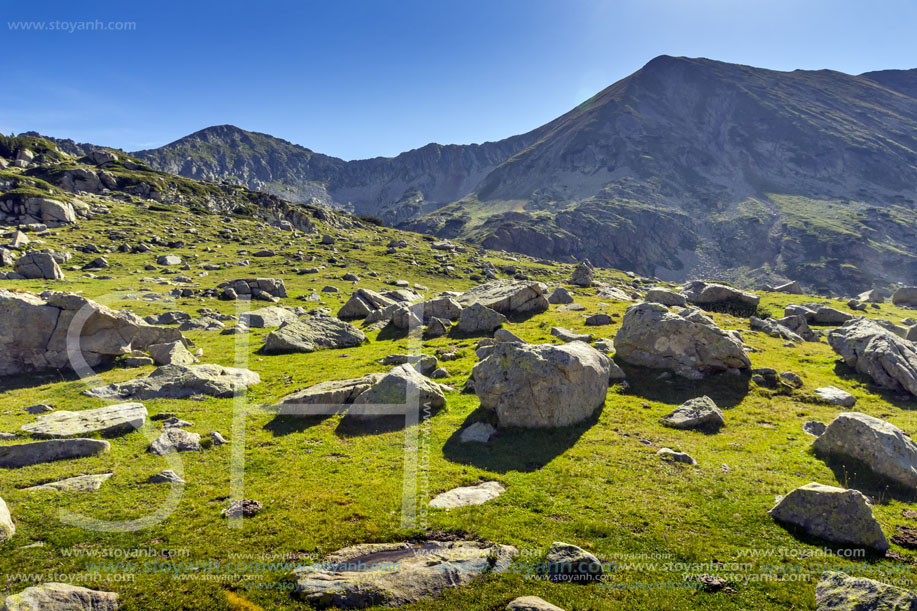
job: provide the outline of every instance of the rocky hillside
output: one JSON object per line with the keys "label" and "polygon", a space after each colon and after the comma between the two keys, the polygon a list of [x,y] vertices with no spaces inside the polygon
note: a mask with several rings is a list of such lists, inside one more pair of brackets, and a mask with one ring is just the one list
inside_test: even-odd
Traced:
{"label": "rocky hillside", "polygon": [[780,72],[707,60],[661,56],[558,119],[531,132],[495,143],[461,146],[430,145],[395,157],[344,162],[274,138],[225,126],[206,129],[161,148],[136,153],[155,167],[188,176],[229,180],[301,201],[316,201],[383,218],[385,222],[447,237],[464,237],[486,246],[566,260],[590,258],[593,262],[675,280],[718,275],[746,284],[776,283],[792,277],[821,292],[853,292],[917,279],[913,225],[916,221],[914,185],[917,181],[917,77],[913,71],[884,71],[855,76],[827,70]]}

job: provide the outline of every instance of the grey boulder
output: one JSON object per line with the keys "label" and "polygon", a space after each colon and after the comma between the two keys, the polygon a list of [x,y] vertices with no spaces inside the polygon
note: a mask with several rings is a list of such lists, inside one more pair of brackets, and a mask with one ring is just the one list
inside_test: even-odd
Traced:
{"label": "grey boulder", "polygon": [[660,304],[642,303],[628,307],[622,321],[622,325],[614,340],[617,356],[627,363],[646,367],[671,370],[684,377],[697,378],[705,374],[733,369],[749,369],[750,362],[738,337],[719,328],[710,318],[695,310],[686,310],[676,315]]}
{"label": "grey boulder", "polygon": [[833,457],[853,459],[868,466],[873,472],[902,486],[912,489],[917,487],[917,445],[902,431],[890,423],[865,414],[854,412],[840,413],[813,443],[813,449],[818,453]]}
{"label": "grey boulder", "polygon": [[116,611],[120,608],[119,595],[113,592],[99,591],[63,583],[48,582],[38,586],[29,587],[19,593],[6,597],[4,604],[3,611]]}
{"label": "grey boulder", "polygon": [[569,426],[586,420],[604,403],[611,373],[611,362],[609,358],[583,342],[572,342],[564,345],[503,343],[494,345],[488,356],[474,366],[472,374],[475,390],[483,408],[495,411],[500,425],[533,428]]}
{"label": "grey boulder", "polygon": [[333,606],[349,609],[359,609],[373,606],[394,607],[421,602],[435,598],[448,588],[460,587],[487,573],[505,572],[518,551],[514,547],[471,541],[427,541],[418,543],[365,544],[339,550],[320,562],[297,568],[293,574],[296,585],[294,596],[314,606],[323,607]]}
{"label": "grey boulder", "polygon": [[496,280],[475,287],[455,298],[456,302],[465,309],[476,303],[508,316],[512,314],[533,314],[547,311],[549,304],[545,295],[546,287],[543,283],[533,282],[500,280]]}
{"label": "grey boulder", "polygon": [[717,432],[725,424],[723,413],[716,405],[713,400],[706,396],[688,400],[662,419],[663,424],[671,428],[687,430],[696,430],[710,432]]}
{"label": "grey boulder", "polygon": [[859,491],[811,483],[795,489],[785,496],[768,512],[776,521],[803,529],[807,534],[829,542],[873,549],[883,552],[889,548],[888,542],[873,515],[872,506],[866,496]]}
{"label": "grey boulder", "polygon": [[490,334],[507,320],[504,315],[494,310],[479,303],[474,303],[462,310],[459,321],[456,328],[459,332],[466,334]]}
{"label": "grey boulder", "polygon": [[816,611],[917,611],[917,595],[902,588],[863,577],[854,577],[838,571],[828,571],[822,575],[816,586],[815,595]]}
{"label": "grey boulder", "polygon": [[832,348],[842,357],[846,364],[859,372],[870,376],[877,385],[896,391],[904,390],[917,397],[917,345],[904,339],[866,318],[855,318],[829,333],[828,341]]}
{"label": "grey boulder", "polygon": [[260,375],[247,369],[225,367],[209,364],[187,366],[169,365],[157,368],[147,377],[82,391],[84,395],[105,399],[131,399],[142,400],[158,398],[181,399],[200,394],[221,398],[233,397],[242,393],[247,387],[260,382]]}
{"label": "grey boulder", "polygon": [[20,429],[38,437],[70,437],[98,432],[109,435],[130,432],[143,426],[147,416],[147,410],[142,404],[132,402],[79,411],[56,411],[41,416],[34,422],[24,425]]}
{"label": "grey boulder", "polygon": [[271,354],[287,352],[312,352],[318,349],[357,347],[367,341],[366,335],[351,324],[330,316],[315,316],[308,319],[285,323],[278,329],[270,333],[265,340],[264,352]]}
{"label": "grey boulder", "polygon": [[45,253],[30,253],[25,255],[16,261],[14,267],[14,272],[28,279],[42,279],[55,280],[64,279],[64,275],[54,258],[50,255]]}

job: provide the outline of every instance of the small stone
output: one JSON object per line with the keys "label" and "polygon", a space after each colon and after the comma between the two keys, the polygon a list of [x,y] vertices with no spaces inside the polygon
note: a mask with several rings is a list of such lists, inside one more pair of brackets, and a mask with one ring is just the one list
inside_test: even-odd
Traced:
{"label": "small stone", "polygon": [[464,443],[473,442],[487,443],[498,432],[490,423],[480,422],[476,422],[462,430],[460,434],[460,442]]}
{"label": "small stone", "polygon": [[222,512],[223,517],[235,517],[240,516],[247,517],[251,517],[255,515],[263,509],[263,504],[257,500],[248,499],[232,501]]}
{"label": "small stone", "polygon": [[147,481],[149,483],[179,483],[184,484],[186,481],[172,470],[165,470],[161,472],[150,476]]}
{"label": "small stone", "polygon": [[692,457],[686,453],[673,450],[669,448],[662,448],[655,453],[663,460],[672,461],[692,465],[696,465],[697,461]]}

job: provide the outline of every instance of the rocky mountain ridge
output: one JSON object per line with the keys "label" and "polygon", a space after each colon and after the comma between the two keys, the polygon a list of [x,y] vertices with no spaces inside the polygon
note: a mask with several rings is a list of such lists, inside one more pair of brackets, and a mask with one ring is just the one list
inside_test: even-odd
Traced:
{"label": "rocky mountain ridge", "polygon": [[909,229],[917,220],[917,97],[917,71],[879,71],[856,76],[828,70],[781,72],[708,60],[661,56],[556,120],[523,135],[478,145],[430,145],[392,157],[345,162],[269,136],[226,126],[210,127],[166,146],[135,154],[158,169],[191,177],[230,181],[286,197],[379,217],[388,224],[445,237],[462,237],[492,248],[566,260],[588,258],[596,264],[674,280],[715,276],[750,285],[797,279],[816,291],[842,293],[917,281],[916,239]]}

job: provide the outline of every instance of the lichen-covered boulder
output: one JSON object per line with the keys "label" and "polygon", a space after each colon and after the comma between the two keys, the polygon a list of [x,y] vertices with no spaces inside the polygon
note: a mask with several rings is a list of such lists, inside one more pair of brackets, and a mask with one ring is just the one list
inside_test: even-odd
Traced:
{"label": "lichen-covered boulder", "polygon": [[608,357],[583,342],[575,341],[563,345],[518,343],[508,342],[495,344],[487,356],[474,366],[472,374],[475,390],[483,408],[495,411],[500,425],[533,428],[569,426],[587,419],[604,403],[611,373],[611,362]]}
{"label": "lichen-covered boulder", "polygon": [[651,368],[668,369],[683,377],[698,378],[705,374],[732,369],[749,369],[750,361],[743,349],[742,342],[733,334],[721,329],[708,317],[696,310],[687,310],[676,315],[660,304],[641,303],[628,308],[622,320],[622,325],[614,340],[617,356],[627,363]]}
{"label": "lichen-covered boulder", "polygon": [[863,577],[853,577],[839,571],[830,571],[823,574],[816,586],[815,595],[816,611],[917,611],[917,595],[902,588]]}

